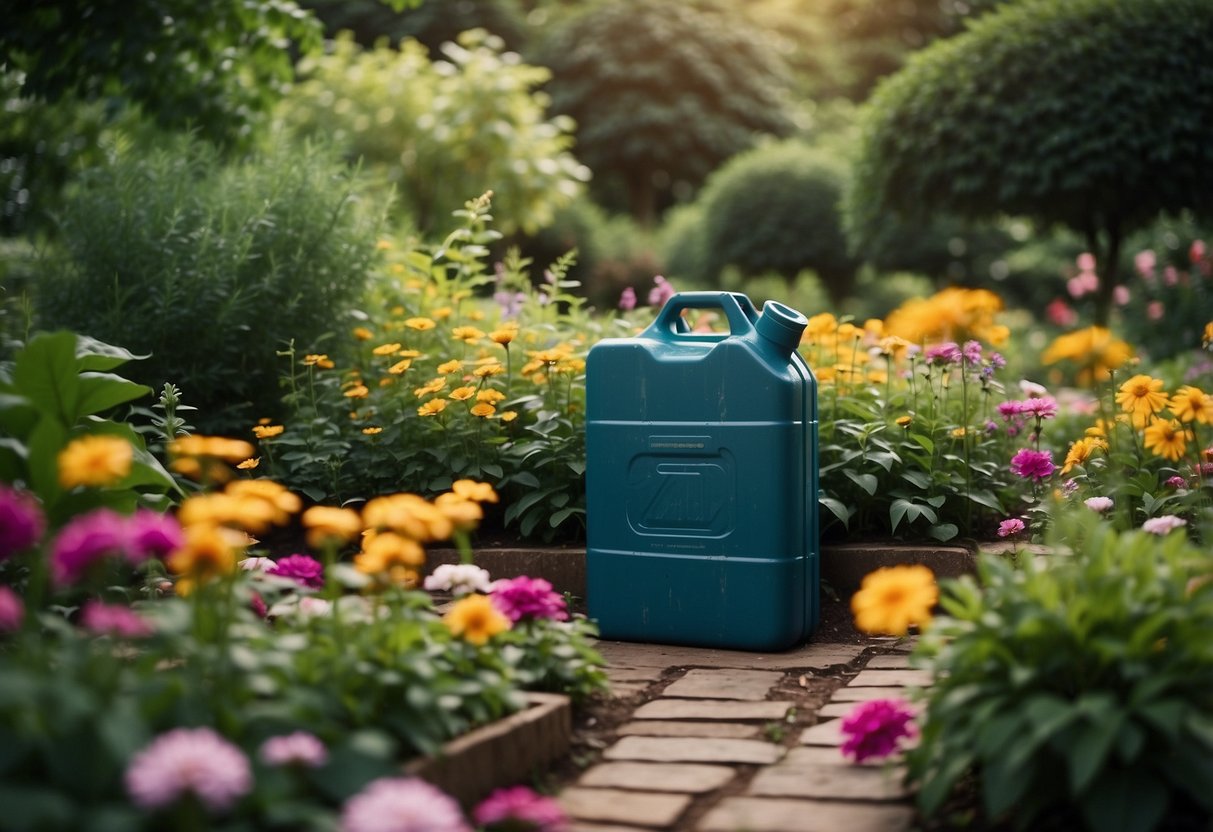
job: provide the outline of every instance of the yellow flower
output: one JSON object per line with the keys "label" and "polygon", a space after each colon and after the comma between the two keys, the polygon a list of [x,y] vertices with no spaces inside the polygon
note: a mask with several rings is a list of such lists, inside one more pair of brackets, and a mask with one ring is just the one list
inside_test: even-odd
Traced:
{"label": "yellow flower", "polygon": [[495,404],[505,399],[505,394],[498,390],[491,388],[487,388],[480,391],[476,394],[477,401],[491,404]]}
{"label": "yellow flower", "polygon": [[486,335],[483,331],[473,326],[460,326],[452,328],[452,336],[457,339],[469,344],[472,344]]}
{"label": "yellow flower", "polygon": [[1128,343],[1114,337],[1108,329],[1096,325],[1058,336],[1042,355],[1042,363],[1053,364],[1063,360],[1072,361],[1080,367],[1078,381],[1085,384],[1110,380],[1112,371],[1121,367],[1133,357],[1133,351]]}
{"label": "yellow flower", "polygon": [[454,482],[451,487],[451,492],[464,499],[482,502],[498,503],[499,498],[491,484],[468,479],[461,479]]}
{"label": "yellow flower", "polygon": [[252,430],[257,439],[268,439],[279,435],[284,432],[284,426],[280,425],[256,425]]}
{"label": "yellow flower", "polygon": [[361,341],[365,341],[369,340],[373,337],[373,333],[367,328],[362,326],[353,328],[352,333],[353,337]]}
{"label": "yellow flower", "polygon": [[363,428],[361,432],[365,435],[376,435],[382,432],[383,428],[379,426],[369,426]]}
{"label": "yellow flower", "polygon": [[478,417],[485,418],[491,417],[496,412],[496,408],[491,404],[480,402],[471,407],[470,411],[471,415]]}
{"label": "yellow flower", "polygon": [[248,458],[237,464],[236,467],[241,470],[251,470],[257,468],[259,465],[259,458]]}
{"label": "yellow flower", "polygon": [[302,501],[299,496],[290,491],[284,486],[270,479],[255,479],[253,480],[240,480],[228,484],[225,489],[225,493],[247,504],[253,501],[261,501],[271,506],[271,520],[274,524],[283,525],[289,521],[290,516],[300,511],[302,507]]}
{"label": "yellow flower", "polygon": [[117,483],[130,473],[135,451],[128,441],[118,436],[104,435],[85,435],[73,440],[59,452],[57,459],[59,484],[67,490],[77,486],[104,487]]}
{"label": "yellow flower", "polygon": [[1174,415],[1182,422],[1198,421],[1203,424],[1213,424],[1213,395],[1207,394],[1198,388],[1188,385],[1184,385],[1169,400],[1168,405]]}
{"label": "yellow flower", "polygon": [[452,523],[455,528],[467,530],[473,529],[483,517],[483,511],[478,503],[467,499],[453,492],[441,494],[434,500],[434,506]]}
{"label": "yellow flower", "polygon": [[376,241],[376,250],[390,250],[394,248],[394,243],[390,240],[385,238],[381,238]]}
{"label": "yellow flower", "polygon": [[903,428],[908,428],[913,421],[912,416],[908,415],[899,416],[895,421],[897,425]]}
{"label": "yellow flower", "polygon": [[862,337],[864,331],[850,322],[844,322],[838,326],[836,334],[839,339],[849,339]]}
{"label": "yellow flower", "polygon": [[932,571],[922,564],[882,567],[865,576],[858,592],[853,595],[851,602],[856,628],[866,633],[905,636],[911,626],[923,627],[930,621],[932,609],[938,599],[938,589]]}
{"label": "yellow flower", "polygon": [[465,386],[454,389],[449,393],[449,397],[454,400],[461,401],[465,401],[471,398],[475,395],[476,387]]}
{"label": "yellow flower", "polygon": [[392,532],[370,532],[364,538],[362,551],[353,558],[356,571],[377,577],[381,582],[408,587],[416,585],[418,578],[417,568],[424,564],[424,550],[416,541]]}
{"label": "yellow flower", "polygon": [[373,354],[379,356],[388,356],[396,354],[402,347],[401,343],[396,342],[384,344],[376,347],[372,351]]}
{"label": "yellow flower", "polygon": [[412,363],[412,359],[402,359],[387,369],[389,373],[397,375],[402,374],[410,368]]}
{"label": "yellow flower", "polygon": [[568,350],[557,348],[535,351],[529,353],[533,360],[545,364],[554,364],[568,357],[569,353]]}
{"label": "yellow flower", "polygon": [[448,306],[438,308],[431,311],[431,315],[436,319],[441,320],[445,320],[453,314],[453,310]]}
{"label": "yellow flower", "polygon": [[443,622],[454,636],[462,638],[470,643],[479,646],[486,644],[493,636],[510,629],[511,624],[509,618],[496,609],[488,597],[480,594],[471,594],[457,601],[443,617]]}
{"label": "yellow flower", "polygon": [[838,325],[837,320],[832,313],[821,313],[810,318],[804,333],[804,340],[811,342],[818,342],[824,337],[832,335],[837,331]]}
{"label": "yellow flower", "polygon": [[308,354],[302,359],[302,363],[306,366],[326,366],[330,368],[334,365],[326,354]]}
{"label": "yellow flower", "polygon": [[369,389],[363,384],[356,384],[344,391],[343,396],[350,398],[366,398],[369,394]]}
{"label": "yellow flower", "polygon": [[1177,461],[1182,458],[1187,446],[1187,432],[1177,420],[1169,419],[1152,418],[1150,425],[1144,430],[1144,444],[1145,448],[1152,451],[1155,455],[1164,457],[1172,461]]}
{"label": "yellow flower", "polygon": [[437,372],[444,375],[454,373],[463,369],[463,361],[458,359],[453,359],[437,366]]}
{"label": "yellow flower", "polygon": [[1148,418],[1167,406],[1168,396],[1162,390],[1164,383],[1161,379],[1153,378],[1142,373],[1130,378],[1120,386],[1116,399],[1121,408],[1131,416],[1134,426],[1140,428],[1144,426]]}
{"label": "yellow flower", "polygon": [[1213,343],[1213,321],[1211,321],[1205,325],[1205,326],[1202,338],[1202,346],[1209,348]]}
{"label": "yellow flower", "polygon": [[447,404],[445,399],[434,399],[424,403],[417,410],[419,416],[435,416],[443,411]]}
{"label": "yellow flower", "polygon": [[1098,436],[1088,435],[1073,442],[1068,451],[1063,465],[1061,473],[1066,474],[1076,465],[1085,465],[1095,450],[1106,450],[1108,444]]}
{"label": "yellow flower", "polygon": [[478,367],[472,373],[474,377],[481,378],[485,378],[503,374],[506,372],[505,368],[498,363],[494,363]]}
{"label": "yellow flower", "polygon": [[414,390],[415,397],[420,398],[440,391],[446,387],[447,381],[446,376],[439,376],[422,386]]}
{"label": "yellow flower", "polygon": [[235,571],[237,567],[237,539],[216,525],[203,523],[185,526],[183,530],[183,545],[167,555],[165,562],[170,571],[181,577],[176,586],[177,594],[188,595],[199,585]]}
{"label": "yellow flower", "polygon": [[500,420],[507,423],[514,421],[518,417],[518,413],[515,411],[509,410],[511,411],[505,411],[500,414]]}
{"label": "yellow flower", "polygon": [[404,323],[406,326],[417,331],[424,331],[432,329],[436,327],[436,323],[433,319],[426,317],[414,317],[407,319]]}
{"label": "yellow flower", "polygon": [[367,527],[377,529],[388,529],[421,542],[444,540],[450,537],[452,530],[451,522],[433,505],[415,494],[401,493],[371,499],[363,509],[363,518]]}
{"label": "yellow flower", "polygon": [[503,327],[489,332],[489,338],[493,341],[503,346],[510,344],[517,336],[517,329]]}
{"label": "yellow flower", "polygon": [[307,529],[307,541],[310,547],[320,548],[329,543],[343,544],[351,541],[357,537],[363,529],[362,519],[358,512],[344,508],[317,505],[307,509],[301,516],[302,525]]}

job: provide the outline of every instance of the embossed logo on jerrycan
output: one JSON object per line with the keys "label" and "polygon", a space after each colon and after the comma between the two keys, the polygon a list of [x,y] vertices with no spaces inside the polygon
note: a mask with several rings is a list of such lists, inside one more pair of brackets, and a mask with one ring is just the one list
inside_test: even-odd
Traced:
{"label": "embossed logo on jerrycan", "polygon": [[[745,294],[722,292],[679,293],[667,302],[652,325],[635,338],[601,340],[587,358],[587,588],[589,616],[597,620],[604,638],[757,650],[782,650],[806,640],[816,627],[819,613],[817,399],[815,378],[796,350],[807,318],[783,304],[767,301],[761,315]],[[729,333],[691,333],[681,313],[688,309],[722,309],[729,326]]]}

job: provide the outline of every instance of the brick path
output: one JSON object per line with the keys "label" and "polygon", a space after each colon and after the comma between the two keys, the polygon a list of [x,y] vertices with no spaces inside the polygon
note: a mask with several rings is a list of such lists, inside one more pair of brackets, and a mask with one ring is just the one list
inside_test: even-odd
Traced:
{"label": "brick path", "polygon": [[[840,756],[839,718],[859,701],[905,694],[906,688],[930,684],[925,672],[909,669],[904,642],[887,655],[875,655],[866,645],[812,644],[787,653],[765,654],[601,641],[597,646],[606,660],[614,694],[636,700],[636,707],[598,761],[558,796],[574,821],[573,832],[642,832],[653,829],[701,832],[907,832],[915,818],[909,797],[900,782],[901,767],[882,764],[855,766]],[[823,705],[795,692],[801,675],[845,679]],[[684,669],[684,673],[659,691],[657,683]]]}

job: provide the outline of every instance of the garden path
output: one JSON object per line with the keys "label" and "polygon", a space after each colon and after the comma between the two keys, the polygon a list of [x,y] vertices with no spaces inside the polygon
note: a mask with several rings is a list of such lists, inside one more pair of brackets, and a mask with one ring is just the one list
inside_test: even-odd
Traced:
{"label": "garden path", "polygon": [[862,643],[813,643],[785,653],[773,654],[601,641],[597,646],[607,662],[615,706],[592,718],[587,730],[600,729],[600,736],[582,737],[575,759],[595,758],[593,764],[569,775],[558,795],[577,832],[640,832],[657,829],[678,832],[902,832],[910,829],[916,816],[895,764],[853,764],[841,756],[840,718],[857,702],[906,694],[909,688],[930,684],[927,673],[908,666],[908,640],[868,639]]}

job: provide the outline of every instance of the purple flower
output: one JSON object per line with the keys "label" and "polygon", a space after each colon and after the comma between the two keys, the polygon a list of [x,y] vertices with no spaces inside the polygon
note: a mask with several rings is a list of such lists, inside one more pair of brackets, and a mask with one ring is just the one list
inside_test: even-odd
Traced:
{"label": "purple flower", "polygon": [[30,493],[0,485],[0,561],[34,545],[41,537],[45,529],[45,519],[38,500]]}
{"label": "purple flower", "polygon": [[1006,365],[1006,360],[999,352],[992,352],[989,357],[989,365],[995,369],[1003,369]]}
{"label": "purple flower", "polygon": [[504,318],[512,318],[517,316],[521,308],[527,297],[525,293],[502,290],[494,293],[493,298],[495,302],[499,307]]}
{"label": "purple flower", "polygon": [[144,810],[156,810],[170,806],[187,794],[195,796],[205,808],[214,813],[224,812],[252,789],[252,777],[249,762],[241,750],[208,727],[194,729],[178,728],[161,735],[134,756],[125,771],[125,784],[133,802]]}
{"label": "purple flower", "polygon": [[267,570],[267,574],[290,578],[300,585],[309,588],[316,589],[324,586],[324,567],[320,562],[308,555],[294,554],[279,559],[274,566]]}
{"label": "purple flower", "polygon": [[297,731],[290,734],[271,737],[262,744],[259,750],[259,758],[268,765],[277,766],[297,765],[309,768],[317,768],[324,765],[328,759],[328,753],[324,744],[313,734],[303,731]]}
{"label": "purple flower", "polygon": [[174,517],[149,509],[139,509],[127,520],[128,548],[125,555],[133,563],[138,563],[151,558],[163,558],[171,551],[183,546],[184,538],[180,524]]}
{"label": "purple flower", "polygon": [[489,832],[500,829],[504,832],[565,832],[569,827],[568,817],[556,799],[539,795],[525,785],[511,788],[497,789],[473,809],[473,820]]}
{"label": "purple flower", "polygon": [[618,308],[625,312],[633,310],[637,304],[637,297],[635,291],[632,287],[628,286],[622,290],[618,303]]}
{"label": "purple flower", "polygon": [[1000,522],[997,534],[1003,538],[1012,536],[1024,531],[1026,527],[1024,522],[1020,519],[1016,518],[1010,518]]}
{"label": "purple flower", "polygon": [[459,806],[453,799],[432,785],[416,778],[381,778],[373,781],[347,801],[343,807],[340,826],[341,832],[471,832]]}
{"label": "purple flower", "polygon": [[1030,449],[1022,449],[1012,458],[1010,466],[1013,473],[1025,479],[1030,478],[1039,482],[1052,474],[1055,468],[1050,451],[1037,451]]}
{"label": "purple flower", "polygon": [[24,615],[24,604],[21,598],[14,591],[7,587],[0,585],[0,633],[13,632],[20,628]]}
{"label": "purple flower", "polygon": [[965,342],[962,349],[962,353],[964,360],[970,364],[979,364],[982,360],[982,345],[977,340],[970,340]]}
{"label": "purple flower", "polygon": [[525,619],[543,619],[566,620],[568,616],[564,598],[553,591],[550,583],[544,579],[534,579],[524,576],[514,578],[499,580],[493,584],[490,597],[495,607],[513,622]]}
{"label": "purple flower", "polygon": [[913,722],[916,713],[906,701],[898,699],[877,699],[856,705],[841,723],[841,731],[845,739],[841,749],[843,756],[854,757],[854,762],[861,763],[867,760],[885,758],[898,751],[900,740],[917,736],[918,731]]}
{"label": "purple flower", "polygon": [[945,363],[961,363],[963,356],[960,347],[954,342],[948,342],[932,346],[927,348],[925,358],[926,364]]}
{"label": "purple flower", "polygon": [[649,305],[660,309],[676,292],[671,283],[662,276],[658,275],[654,277],[654,287],[649,291],[648,300]]}
{"label": "purple flower", "polygon": [[93,599],[84,604],[80,617],[80,623],[83,628],[97,635],[107,635],[122,638],[141,638],[152,634],[154,630],[151,624],[137,613],[124,605],[109,605]]}
{"label": "purple flower", "polygon": [[1166,480],[1167,485],[1174,488],[1185,488],[1188,482],[1181,476],[1175,475]]}
{"label": "purple flower", "polygon": [[97,562],[109,555],[120,555],[126,552],[127,532],[125,517],[109,509],[99,509],[92,512],[78,516],[68,523],[59,533],[53,544],[50,556],[52,577],[55,583],[61,586],[75,583]]}
{"label": "purple flower", "polygon": [[1163,536],[1167,534],[1171,531],[1187,525],[1187,521],[1174,515],[1165,515],[1148,519],[1142,524],[1142,530],[1152,534]]}

